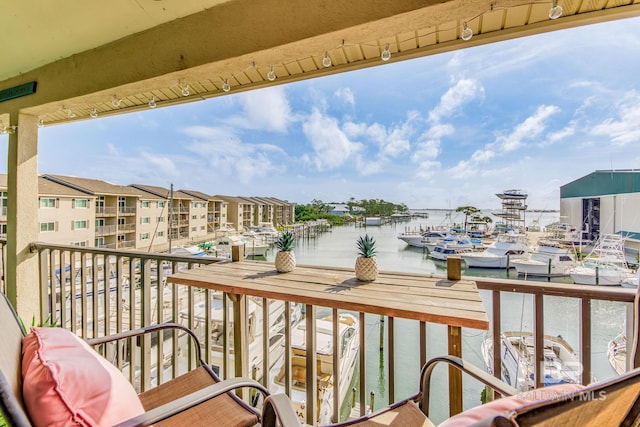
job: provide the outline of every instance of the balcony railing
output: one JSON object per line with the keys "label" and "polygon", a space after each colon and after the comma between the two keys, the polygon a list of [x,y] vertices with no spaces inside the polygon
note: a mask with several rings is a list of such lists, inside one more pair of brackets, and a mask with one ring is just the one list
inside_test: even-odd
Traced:
{"label": "balcony railing", "polygon": [[108,225],[106,226],[97,226],[96,229],[96,236],[102,236],[116,234],[116,225]]}
{"label": "balcony railing", "polygon": [[[165,280],[168,274],[219,261],[200,257],[184,257],[132,251],[93,249],[36,243],[40,261],[40,293],[42,297],[42,319],[51,319],[87,339],[146,325],[168,321],[181,323],[195,331],[201,340],[207,362],[218,366],[222,377],[233,376],[233,337],[240,332],[234,330],[233,319],[241,308],[232,302],[236,295],[169,283]],[[431,341],[434,335],[445,333],[437,342],[448,342],[450,354],[461,354],[463,358],[477,357],[477,351],[467,346],[462,354],[463,331],[476,336],[479,330],[450,326],[442,330],[425,321],[412,321],[358,311],[360,350],[358,376],[354,382],[359,390],[353,399],[360,404],[360,410],[363,414],[369,403],[366,376],[374,374],[386,393],[375,401],[376,409],[406,397],[397,387],[408,379],[416,385],[420,367],[435,350],[427,348],[427,329]],[[542,362],[546,302],[556,298],[570,298],[577,313],[580,342],[577,353],[584,368],[583,384],[591,383],[593,352],[591,341],[595,317],[591,306],[604,300],[608,304],[622,304],[622,313],[626,309],[627,328],[634,324],[633,304],[635,292],[630,289],[470,277],[466,279],[477,282],[491,323],[490,331],[493,335],[493,348],[500,348],[501,325],[506,316],[514,316],[514,306],[507,302],[515,295],[532,301],[535,342],[535,359]],[[104,354],[125,373],[139,390],[144,390],[157,383],[165,382],[193,364],[191,350],[183,346],[182,337],[171,335],[122,344],[117,348],[104,348]],[[251,350],[260,362],[244,369],[266,385],[273,354],[281,345],[289,367],[293,356],[289,346],[291,342],[293,302],[254,297],[255,312],[245,311],[247,316],[260,314],[262,319],[271,319],[269,308],[283,305],[283,329],[275,335],[267,321],[251,326],[270,338]],[[463,409],[462,379],[456,374],[449,374],[449,403],[441,405],[454,415]],[[400,355],[408,340],[418,349],[419,364],[407,366]],[[374,369],[365,348],[377,347],[380,343],[380,367]],[[498,377],[501,370],[500,352],[495,352],[493,371]],[[380,319],[380,332],[371,330],[371,318]],[[307,414],[316,413],[316,402],[310,401]],[[335,308],[327,311],[335,319],[341,313]],[[543,380],[536,367],[535,380],[539,386]],[[334,322],[333,341],[338,343],[338,331]],[[308,372],[307,384],[312,384],[313,373]],[[315,342],[315,335],[306,337],[306,342]],[[334,420],[338,415],[338,409],[334,406]],[[397,339],[401,327],[403,339]],[[279,333],[283,337],[280,343],[276,338]],[[217,310],[219,317],[211,315]]]}
{"label": "balcony railing", "polygon": [[114,207],[96,206],[96,216],[114,216],[117,214],[118,208]]}

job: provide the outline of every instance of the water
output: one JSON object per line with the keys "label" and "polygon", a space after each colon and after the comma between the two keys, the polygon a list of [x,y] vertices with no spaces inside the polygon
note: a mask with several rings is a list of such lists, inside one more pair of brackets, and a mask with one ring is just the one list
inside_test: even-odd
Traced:
{"label": "water", "polygon": [[[356,239],[366,233],[376,238],[377,259],[380,270],[426,273],[446,274],[446,263],[432,260],[422,249],[410,247],[395,236],[407,228],[412,229],[445,224],[449,219],[444,211],[433,211],[428,219],[420,219],[383,226],[365,227],[352,225],[336,227],[331,231],[314,238],[298,239],[294,248],[297,264],[353,268],[357,254]],[[602,380],[616,375],[607,360],[606,351],[608,342],[624,329],[626,314],[625,304],[593,301],[592,308],[592,362],[595,379]],[[419,322],[395,318],[396,347],[395,352],[396,373],[395,386],[396,400],[409,396],[417,392],[420,368],[418,347]],[[375,391],[375,410],[388,404],[387,348],[381,353],[379,343],[381,319],[375,315],[367,315],[365,329],[367,346],[365,355],[366,361],[366,392]],[[579,330],[578,326],[579,300],[557,297],[544,297],[545,334],[561,335],[579,352]],[[520,294],[502,293],[502,330],[533,330],[533,297]],[[437,423],[446,418],[448,414],[446,386],[447,370],[442,366],[435,370],[434,387],[443,387],[440,392],[436,390],[432,401],[430,417]],[[463,332],[463,358],[478,366],[485,367],[480,352],[480,345],[485,331],[465,328]],[[447,330],[445,325],[427,324],[427,358],[447,354]],[[463,379],[465,409],[479,404],[482,387],[472,379]],[[506,270],[477,269],[463,269],[462,275],[507,278]],[[557,213],[530,214],[530,219],[537,219],[541,227],[557,220]],[[491,316],[491,299],[488,291],[480,291],[490,320]],[[276,252],[270,250],[266,259],[272,262]],[[462,223],[465,215],[455,219],[455,212],[453,222]],[[553,281],[571,282],[570,278],[560,278]],[[385,339],[387,325],[382,321]],[[512,269],[510,278],[518,278]]]}

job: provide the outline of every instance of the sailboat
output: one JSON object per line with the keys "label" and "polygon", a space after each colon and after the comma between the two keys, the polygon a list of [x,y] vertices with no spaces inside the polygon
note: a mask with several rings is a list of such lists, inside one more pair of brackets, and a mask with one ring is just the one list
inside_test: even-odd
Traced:
{"label": "sailboat", "polygon": [[[506,331],[501,334],[501,346],[500,351],[502,366],[501,376],[503,381],[520,391],[526,391],[535,388],[534,376],[535,356],[534,349],[535,337],[531,332],[519,331]],[[580,383],[582,370],[581,366],[571,346],[560,336],[544,335],[544,347],[543,352],[544,356],[543,381],[544,386],[565,383]],[[493,339],[490,335],[483,340],[481,347],[482,353],[488,372],[492,374],[493,364]]]}

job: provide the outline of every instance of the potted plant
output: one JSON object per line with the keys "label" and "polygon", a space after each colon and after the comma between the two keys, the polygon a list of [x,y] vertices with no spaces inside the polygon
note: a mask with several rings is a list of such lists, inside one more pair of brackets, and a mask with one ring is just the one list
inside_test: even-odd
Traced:
{"label": "potted plant", "polygon": [[280,234],[274,242],[274,244],[278,250],[275,260],[275,266],[277,271],[281,273],[293,271],[296,264],[295,254],[292,250],[294,241],[294,235],[290,230],[286,230]]}
{"label": "potted plant", "polygon": [[375,246],[375,239],[367,234],[364,237],[360,236],[357,241],[358,252],[359,256],[356,260],[355,269],[356,279],[363,281],[374,281],[378,275],[378,268],[375,253],[376,253]]}

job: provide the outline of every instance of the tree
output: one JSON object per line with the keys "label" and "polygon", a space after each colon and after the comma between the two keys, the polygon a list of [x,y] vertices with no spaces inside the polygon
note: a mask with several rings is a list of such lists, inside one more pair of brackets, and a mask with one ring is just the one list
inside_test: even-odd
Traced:
{"label": "tree", "polygon": [[472,206],[461,206],[456,209],[456,212],[460,212],[464,213],[465,217],[464,222],[464,229],[466,232],[467,226],[467,217],[475,215],[481,211],[477,208]]}

